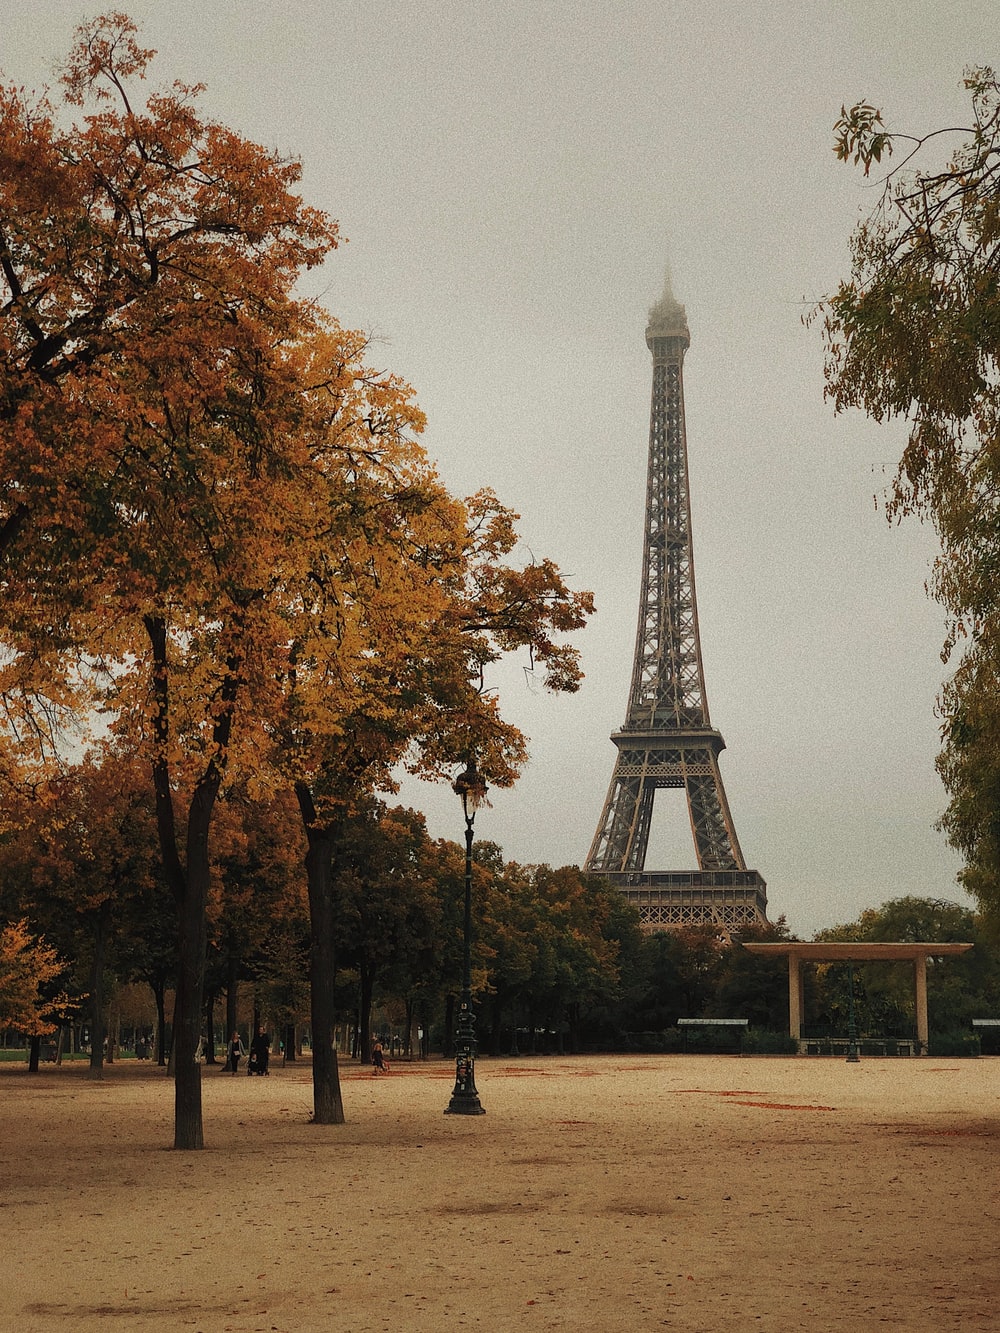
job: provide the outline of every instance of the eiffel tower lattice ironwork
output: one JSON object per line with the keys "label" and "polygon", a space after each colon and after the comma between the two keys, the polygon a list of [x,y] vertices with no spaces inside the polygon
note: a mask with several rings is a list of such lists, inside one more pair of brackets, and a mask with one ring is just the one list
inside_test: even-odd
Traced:
{"label": "eiffel tower lattice ironwork", "polygon": [[[651,931],[709,921],[728,928],[766,919],[766,885],[757,871],[747,869],[736,835],[717,762],[725,741],[710,721],[706,698],[695,592],[683,385],[683,361],[690,339],[684,307],[675,300],[668,286],[662,298],[651,310],[646,335],[653,368],[643,570],[634,664],[625,725],[611,736],[618,752],[608,794],[586,865],[588,871],[613,881],[639,909],[643,927]],[[649,872],[644,867],[657,788],[684,788],[698,863],[697,871]]]}

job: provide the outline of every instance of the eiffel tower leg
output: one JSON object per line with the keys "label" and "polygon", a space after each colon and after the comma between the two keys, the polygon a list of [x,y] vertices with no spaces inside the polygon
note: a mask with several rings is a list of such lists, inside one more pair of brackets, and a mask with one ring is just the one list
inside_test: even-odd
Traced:
{"label": "eiffel tower leg", "polygon": [[720,869],[746,869],[736,835],[718,768],[713,755],[708,774],[687,775],[686,788],[691,825],[697,851],[699,868],[703,870]]}
{"label": "eiffel tower leg", "polygon": [[637,871],[643,868],[651,821],[653,793],[640,775],[620,773],[620,763],[615,767],[601,819],[586,864],[590,871]]}

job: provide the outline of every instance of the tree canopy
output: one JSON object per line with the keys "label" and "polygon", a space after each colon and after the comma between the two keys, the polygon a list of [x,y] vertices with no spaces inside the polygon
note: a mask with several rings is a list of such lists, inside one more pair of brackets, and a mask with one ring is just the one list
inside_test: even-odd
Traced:
{"label": "tree canopy", "polygon": [[1000,83],[991,67],[971,69],[963,81],[971,102],[968,124],[913,135],[887,129],[880,110],[865,102],[843,109],[835,131],[837,156],[863,166],[865,174],[891,158],[876,207],[852,237],[851,274],[820,307],[827,350],[827,392],[838,410],[860,407],[875,419],[903,418],[910,427],[888,506],[890,518],[913,514],[932,521],[942,544],[931,587],[949,617],[943,658],[962,645],[958,667],[942,692],[943,747],[938,766],[952,799],[942,822],[950,840],[967,858],[962,880],[987,905],[1000,906],[1000,797],[995,756],[1000,720],[1000,272]]}
{"label": "tree canopy", "polygon": [[[142,93],[152,58],[127,15],[113,12],[81,25],[62,75],[62,105],[14,86],[0,88],[0,612],[1,774],[44,782],[60,754],[58,723],[101,710],[110,745],[147,763],[152,778],[163,876],[178,910],[175,1147],[201,1148],[200,1036],[215,814],[228,788],[265,800],[280,783],[295,787],[309,842],[310,901],[316,990],[330,971],[330,842],[341,822],[369,790],[391,785],[391,767],[406,757],[421,772],[440,775],[475,749],[492,783],[510,784],[525,756],[525,741],[482,687],[482,672],[499,654],[524,646],[544,664],[551,689],[574,689],[581,678],[576,650],[557,636],[582,625],[593,606],[589,593],[571,593],[550,560],[512,565],[516,518],[486,491],[464,503],[449,495],[417,441],[424,419],[407,384],[367,362],[368,341],[296,294],[296,280],[337,246],[337,225],[294,193],[301,168],[199,113],[199,86]],[[314,1037],[324,1053],[330,1017],[314,1011]]]}
{"label": "tree canopy", "polygon": [[46,988],[59,978],[65,967],[53,948],[30,932],[27,921],[23,919],[0,928],[0,1027],[13,1027],[29,1036],[40,1036],[52,1031],[56,1020],[65,1010],[68,1000],[64,994],[46,993]]}

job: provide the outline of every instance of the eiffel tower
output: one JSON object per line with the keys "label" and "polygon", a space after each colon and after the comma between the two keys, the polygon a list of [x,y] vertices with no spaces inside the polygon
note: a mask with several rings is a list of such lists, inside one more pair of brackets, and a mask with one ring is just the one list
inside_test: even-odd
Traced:
{"label": "eiffel tower", "polygon": [[[683,361],[690,339],[684,307],[675,300],[668,282],[663,296],[650,312],[645,338],[652,355],[653,369],[642,585],[633,671],[625,725],[610,736],[618,751],[608,794],[586,864],[587,871],[613,881],[638,908],[644,930],[654,931],[700,923],[717,923],[723,930],[766,919],[766,885],[757,871],[747,869],[735,832],[718,765],[718,756],[725,747],[721,733],[711,726],[706,698],[695,592],[683,388]],[[655,794],[657,788],[684,788],[698,863],[698,870],[645,871],[645,862]]]}

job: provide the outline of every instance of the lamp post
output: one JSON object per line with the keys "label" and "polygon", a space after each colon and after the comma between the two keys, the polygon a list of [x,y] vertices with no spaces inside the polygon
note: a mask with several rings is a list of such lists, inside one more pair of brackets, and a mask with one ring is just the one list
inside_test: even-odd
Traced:
{"label": "lamp post", "polygon": [[463,980],[459,1012],[456,1024],[456,1079],[453,1093],[444,1114],[482,1115],[486,1113],[480,1102],[474,1078],[476,1049],[475,1020],[472,1010],[471,981],[471,913],[472,857],[475,813],[485,796],[486,785],[478,773],[474,756],[453,784],[453,789],[461,797],[465,826],[465,869],[463,947]]}
{"label": "lamp post", "polygon": [[860,1062],[860,1057],[858,1049],[857,1032],[855,1019],[853,962],[849,962],[848,968],[849,974],[849,1005],[848,1028],[848,1045],[846,1061],[853,1063]]}

